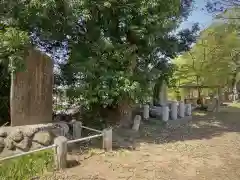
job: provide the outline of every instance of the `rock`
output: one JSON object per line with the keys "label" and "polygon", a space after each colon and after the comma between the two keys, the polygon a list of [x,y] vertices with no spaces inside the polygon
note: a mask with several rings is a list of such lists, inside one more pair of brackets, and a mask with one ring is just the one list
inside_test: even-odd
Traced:
{"label": "rock", "polygon": [[2,152],[5,146],[4,139],[0,137],[0,152]]}
{"label": "rock", "polygon": [[9,150],[14,150],[15,146],[13,141],[12,140],[12,139],[7,138],[3,141],[5,142],[5,147]]}
{"label": "rock", "polygon": [[25,130],[24,131],[24,135],[28,137],[32,137],[38,130],[38,128],[30,128]]}
{"label": "rock", "polygon": [[61,136],[63,134],[63,130],[60,128],[55,128],[51,130],[52,134],[56,137],[57,136]]}
{"label": "rock", "polygon": [[30,141],[28,137],[25,137],[20,143],[16,144],[16,146],[17,148],[22,150],[23,151],[27,151],[31,148],[29,147],[30,145]]}
{"label": "rock", "polygon": [[2,129],[0,129],[0,137],[6,137],[7,136],[7,132]]}
{"label": "rock", "polygon": [[69,128],[68,124],[67,124],[64,122],[60,122],[55,124],[55,128],[58,128],[62,129],[62,133],[64,133],[62,135],[64,136],[69,132]]}
{"label": "rock", "polygon": [[19,142],[23,140],[24,138],[22,131],[18,130],[17,130],[13,132],[12,132],[9,137],[10,138],[14,141],[18,143]]}
{"label": "rock", "polygon": [[39,149],[40,148],[44,147],[44,146],[38,143],[33,141],[31,144],[31,150]]}
{"label": "rock", "polygon": [[40,131],[36,133],[33,138],[33,141],[42,145],[47,146],[52,144],[53,138],[52,134],[50,132],[46,131]]}

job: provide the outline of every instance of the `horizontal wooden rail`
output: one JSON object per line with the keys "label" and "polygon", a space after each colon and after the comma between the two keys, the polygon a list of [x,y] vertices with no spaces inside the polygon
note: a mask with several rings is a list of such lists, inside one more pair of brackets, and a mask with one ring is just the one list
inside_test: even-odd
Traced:
{"label": "horizontal wooden rail", "polygon": [[22,156],[28,155],[33,153],[45,150],[54,148],[55,147],[57,146],[54,144],[53,145],[46,147],[45,147],[38,149],[22,153],[7,157],[0,159],[0,161],[3,161],[15,158]]}
{"label": "horizontal wooden rail", "polygon": [[[37,152],[53,148],[55,148],[54,151],[55,149],[54,153],[55,165],[57,169],[63,169],[67,167],[67,145],[72,143],[79,142],[95,138],[99,137],[103,137],[103,148],[107,151],[111,151],[112,149],[112,130],[111,128],[101,131],[83,126],[81,126],[81,122],[79,122],[76,124],[75,131],[75,133],[82,129],[80,128],[85,128],[96,132],[100,132],[100,134],[98,134],[82,138],[80,138],[72,140],[68,140],[66,137],[62,136],[58,136],[58,137],[54,139],[54,144],[50,146],[34,150],[27,152],[22,153],[0,159],[0,161],[8,160],[11,159],[22,156],[31,154]],[[81,136],[81,132],[77,134]]]}
{"label": "horizontal wooden rail", "polygon": [[74,142],[79,142],[91,139],[103,136],[102,132],[101,134],[99,134],[95,135],[82,138],[78,139],[71,140],[67,142],[67,144],[76,143]]}
{"label": "horizontal wooden rail", "polygon": [[102,131],[95,129],[87,127],[82,125],[81,127],[85,129],[86,129],[100,133],[102,133]]}

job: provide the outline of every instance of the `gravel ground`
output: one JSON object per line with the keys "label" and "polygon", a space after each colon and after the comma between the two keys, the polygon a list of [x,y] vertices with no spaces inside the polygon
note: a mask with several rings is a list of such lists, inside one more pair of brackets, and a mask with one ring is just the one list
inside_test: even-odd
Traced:
{"label": "gravel ground", "polygon": [[226,107],[219,113],[209,113],[207,114],[199,113],[193,116],[193,120],[186,124],[176,129],[165,129],[156,124],[147,124],[141,126],[140,135],[136,140],[137,148],[132,151],[124,149],[120,149],[108,153],[104,153],[100,150],[93,150],[86,154],[79,156],[75,154],[69,156],[70,161],[79,162],[63,172],[59,172],[47,175],[41,179],[58,180],[138,180],[158,180],[156,179],[167,180],[239,180],[240,178],[240,113],[240,109],[232,107]]}

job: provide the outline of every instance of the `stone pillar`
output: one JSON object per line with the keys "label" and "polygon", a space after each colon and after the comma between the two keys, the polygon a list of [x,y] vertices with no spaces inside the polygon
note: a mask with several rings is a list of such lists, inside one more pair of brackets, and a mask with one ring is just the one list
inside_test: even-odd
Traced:
{"label": "stone pillar", "polygon": [[186,104],[186,116],[191,116],[192,111],[191,104]]}
{"label": "stone pillar", "polygon": [[183,118],[185,115],[185,106],[184,102],[180,101],[179,104],[179,114],[180,118]]}
{"label": "stone pillar", "polygon": [[143,108],[143,118],[146,119],[144,120],[149,119],[149,105],[144,105]]}
{"label": "stone pillar", "polygon": [[177,112],[178,114],[177,109],[177,102],[175,101],[171,103],[171,118],[172,120],[176,120],[177,118]]}
{"label": "stone pillar", "polygon": [[48,123],[52,121],[52,101],[53,79],[53,61],[47,56],[38,51],[39,50],[30,49],[28,56],[24,60],[24,68],[19,70],[12,75],[11,84],[11,95],[10,99],[11,115],[11,125],[14,126],[37,124]]}
{"label": "stone pillar", "polygon": [[167,106],[163,106],[162,109],[162,120],[166,122],[167,121],[169,120],[169,107]]}
{"label": "stone pillar", "polygon": [[141,116],[140,115],[136,115],[134,119],[134,123],[132,128],[133,130],[138,131],[140,126],[141,120]]}

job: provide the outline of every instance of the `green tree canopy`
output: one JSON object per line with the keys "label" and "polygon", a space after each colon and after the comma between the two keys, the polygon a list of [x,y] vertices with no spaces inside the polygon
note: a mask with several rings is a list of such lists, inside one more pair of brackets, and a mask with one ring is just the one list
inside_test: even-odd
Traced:
{"label": "green tree canopy", "polygon": [[[167,78],[171,73],[171,69],[168,61],[173,58],[181,52],[188,49],[190,44],[194,41],[194,33],[199,29],[195,25],[192,30],[184,30],[176,34],[174,32],[185,17],[187,17],[191,9],[192,1],[186,0],[181,1],[177,0],[152,0],[148,1],[142,0],[87,0],[70,1],[60,0],[21,0],[13,1],[3,0],[0,7],[2,9],[0,22],[1,24],[1,32],[5,38],[7,31],[12,29],[14,33],[22,39],[19,44],[19,50],[26,46],[28,41],[33,45],[43,50],[51,53],[59,47],[63,50],[67,52],[66,62],[61,65],[61,84],[68,86],[68,95],[77,99],[82,103],[116,106],[124,113],[132,109],[127,107],[137,100],[144,101],[151,86],[159,77],[164,75]],[[17,48],[13,54],[18,53]],[[2,52],[6,52],[6,46]]]}
{"label": "green tree canopy", "polygon": [[189,82],[201,85],[219,85],[224,86],[230,82],[234,84],[236,83],[236,78],[239,71],[240,56],[239,55],[240,49],[239,32],[237,28],[230,23],[217,22],[213,24],[208,28],[201,32],[199,39],[190,51],[186,53],[174,62],[178,65],[179,70],[176,73],[177,78],[183,83],[189,83]]}

